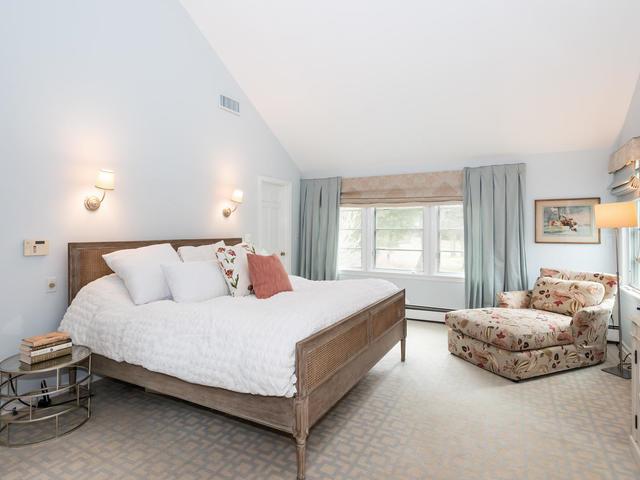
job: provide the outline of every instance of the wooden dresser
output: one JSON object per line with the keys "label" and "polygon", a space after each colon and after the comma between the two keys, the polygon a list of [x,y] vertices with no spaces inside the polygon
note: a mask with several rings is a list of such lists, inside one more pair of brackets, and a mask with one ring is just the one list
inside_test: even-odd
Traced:
{"label": "wooden dresser", "polygon": [[631,433],[632,449],[638,461],[640,461],[640,371],[640,366],[639,362],[640,350],[640,318],[634,315],[631,324],[631,346],[632,380],[632,418]]}

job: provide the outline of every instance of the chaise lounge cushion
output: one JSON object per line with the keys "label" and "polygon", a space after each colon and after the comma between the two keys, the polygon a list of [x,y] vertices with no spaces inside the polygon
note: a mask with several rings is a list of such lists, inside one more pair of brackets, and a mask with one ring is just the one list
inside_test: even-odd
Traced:
{"label": "chaise lounge cushion", "polygon": [[523,351],[559,345],[566,345],[574,342],[571,326],[572,318],[568,316],[556,313],[532,309],[483,308],[452,311],[446,315],[446,324],[452,329],[470,337],[509,351]]}
{"label": "chaise lounge cushion", "polygon": [[602,301],[605,293],[605,288],[601,283],[590,281],[567,280],[549,277],[539,277],[533,289],[530,304],[531,308],[558,313],[571,316],[583,308],[599,305]]}

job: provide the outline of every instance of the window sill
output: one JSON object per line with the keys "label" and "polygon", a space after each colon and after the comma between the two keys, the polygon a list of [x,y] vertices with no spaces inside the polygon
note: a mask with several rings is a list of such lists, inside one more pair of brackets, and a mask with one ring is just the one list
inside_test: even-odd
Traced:
{"label": "window sill", "polygon": [[638,300],[640,300],[640,290],[636,288],[629,285],[622,285],[620,289],[621,291],[622,292],[634,297]]}
{"label": "window sill", "polygon": [[357,270],[338,270],[338,276],[342,275],[366,278],[385,278],[410,279],[424,281],[432,281],[454,283],[464,283],[464,276],[460,275],[434,274],[428,275],[430,274],[391,271],[385,270],[373,270],[369,271]]}

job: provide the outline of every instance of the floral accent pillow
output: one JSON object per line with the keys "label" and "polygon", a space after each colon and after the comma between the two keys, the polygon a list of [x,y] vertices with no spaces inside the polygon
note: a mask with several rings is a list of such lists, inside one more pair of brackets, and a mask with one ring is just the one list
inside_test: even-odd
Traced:
{"label": "floral accent pillow", "polygon": [[219,246],[216,251],[216,256],[230,291],[231,295],[237,297],[249,295],[253,293],[253,287],[251,283],[248,264],[247,255],[249,253],[255,254],[255,249],[253,245],[246,243],[242,243],[232,246]]}
{"label": "floral accent pillow", "polygon": [[496,295],[497,306],[500,308],[509,308],[518,309],[529,308],[531,299],[531,291],[526,290],[524,291],[518,291],[498,292]]}
{"label": "floral accent pillow", "polygon": [[605,289],[605,295],[608,297],[616,295],[617,291],[617,279],[615,275],[600,273],[578,272],[573,272],[565,270],[552,269],[548,268],[540,268],[540,277],[550,277],[568,280],[593,281],[594,282],[601,283]]}
{"label": "floral accent pillow", "polygon": [[566,280],[548,277],[539,277],[532,292],[530,308],[552,312],[571,316],[578,311],[586,307],[594,306],[600,304],[603,299],[605,291],[604,286],[600,283],[588,281]]}

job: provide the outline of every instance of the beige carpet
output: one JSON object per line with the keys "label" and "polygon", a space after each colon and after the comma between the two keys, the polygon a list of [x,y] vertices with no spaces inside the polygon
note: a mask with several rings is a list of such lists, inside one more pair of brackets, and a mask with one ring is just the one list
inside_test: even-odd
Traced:
{"label": "beige carpet", "polygon": [[[399,362],[399,348],[395,349],[310,432],[308,459],[308,479],[640,479],[640,467],[631,455],[628,437],[630,422],[630,383],[604,373],[596,367],[554,375],[517,384],[484,371],[448,354],[445,326],[410,321],[406,365]],[[96,479],[295,479],[295,447],[289,437],[178,401],[151,394],[120,383],[105,380],[95,384],[94,415],[88,423],[66,437],[36,446],[13,449],[0,448],[0,477],[4,480],[85,478]],[[610,359],[615,358],[615,348],[610,349]]]}

